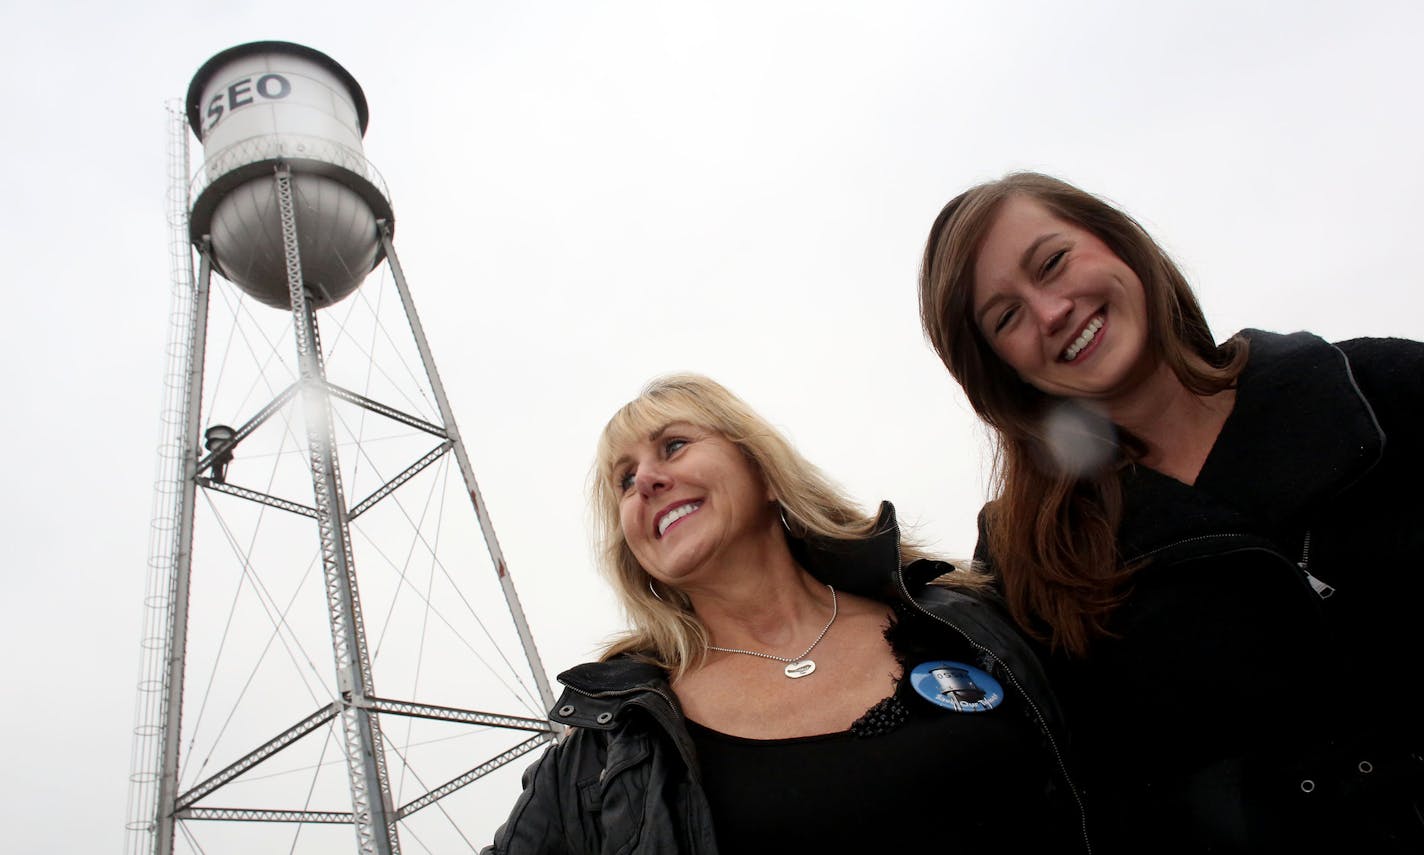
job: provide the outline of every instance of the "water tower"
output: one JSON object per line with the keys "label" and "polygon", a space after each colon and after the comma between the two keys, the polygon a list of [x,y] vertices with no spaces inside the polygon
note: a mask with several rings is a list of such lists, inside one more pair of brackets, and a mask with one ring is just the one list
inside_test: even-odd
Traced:
{"label": "water tower", "polygon": [[[128,852],[349,851],[353,828],[359,853],[396,853],[406,833],[426,851],[442,848],[441,835],[467,839],[464,828],[481,805],[469,786],[557,736],[546,716],[552,695],[394,248],[390,195],[362,150],[369,114],[362,89],[341,64],[308,46],[276,41],[245,44],[218,53],[199,69],[172,121],[169,213],[174,290],[134,750]],[[193,175],[188,158],[189,129],[202,142],[203,164]],[[507,785],[489,799],[502,815],[515,794]]]}

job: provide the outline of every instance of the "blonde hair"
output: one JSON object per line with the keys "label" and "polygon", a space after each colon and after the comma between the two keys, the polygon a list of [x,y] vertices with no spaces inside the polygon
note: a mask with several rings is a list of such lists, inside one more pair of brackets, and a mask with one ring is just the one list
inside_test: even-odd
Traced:
{"label": "blonde hair", "polygon": [[[789,535],[804,540],[865,540],[876,534],[877,516],[864,512],[818,469],[798,453],[785,436],[721,384],[696,374],[674,374],[651,380],[638,397],[621,408],[607,423],[599,440],[591,489],[601,568],[618,595],[632,628],[614,638],[601,656],[604,660],[628,653],[663,667],[678,677],[704,657],[709,639],[688,598],[676,589],[653,579],[634,557],[621,528],[619,506],[622,495],[613,466],[622,449],[678,421],[715,431],[732,443],[756,466],[779,504]],[[927,556],[922,549],[901,539],[902,564]]]}

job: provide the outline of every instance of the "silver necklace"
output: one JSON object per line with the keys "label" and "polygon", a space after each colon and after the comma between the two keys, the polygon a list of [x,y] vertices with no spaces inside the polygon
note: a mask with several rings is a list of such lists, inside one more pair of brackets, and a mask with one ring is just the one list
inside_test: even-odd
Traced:
{"label": "silver necklace", "polygon": [[807,657],[826,635],[837,617],[838,611],[838,602],[835,590],[829,583],[827,587],[832,597],[832,615],[815,640],[799,656],[792,658],[781,657],[771,654],[755,651],[722,647],[708,644],[708,648],[715,651],[748,655],[787,663],[784,672],[786,678],[797,679],[809,675],[816,670],[816,663]]}

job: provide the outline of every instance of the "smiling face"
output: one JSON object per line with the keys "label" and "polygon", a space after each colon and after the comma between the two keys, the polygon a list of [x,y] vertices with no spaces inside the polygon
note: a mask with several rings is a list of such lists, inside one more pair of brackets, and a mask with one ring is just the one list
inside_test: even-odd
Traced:
{"label": "smiling face", "polygon": [[1062,397],[1099,400],[1110,407],[1133,393],[1153,372],[1153,359],[1148,344],[1148,324],[1145,294],[1140,278],[1093,233],[1059,218],[1038,202],[1024,195],[1011,195],[1000,204],[981,243],[973,267],[973,321],[995,353],[1026,382],[1047,394]]}
{"label": "smiling face", "polygon": [[652,577],[682,587],[695,583],[742,550],[750,551],[779,525],[770,490],[758,469],[736,445],[716,431],[677,421],[618,448],[611,474],[613,490],[619,495],[619,516],[623,538],[636,560]]}

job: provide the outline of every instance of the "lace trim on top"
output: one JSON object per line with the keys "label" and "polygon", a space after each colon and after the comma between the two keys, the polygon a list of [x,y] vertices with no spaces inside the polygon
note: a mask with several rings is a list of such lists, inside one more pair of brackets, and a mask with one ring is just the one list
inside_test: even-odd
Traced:
{"label": "lace trim on top", "polygon": [[876,703],[850,726],[849,732],[857,737],[872,737],[892,732],[903,724],[909,716],[909,709],[901,699],[900,695],[906,684],[906,680],[910,667],[907,663],[910,658],[929,654],[928,650],[914,630],[914,620],[905,620],[907,616],[902,607],[895,605],[884,635],[900,668],[900,676],[891,695]]}
{"label": "lace trim on top", "polygon": [[909,711],[896,694],[883,699],[873,706],[850,726],[849,731],[854,736],[864,738],[881,735],[894,731],[908,719]]}

